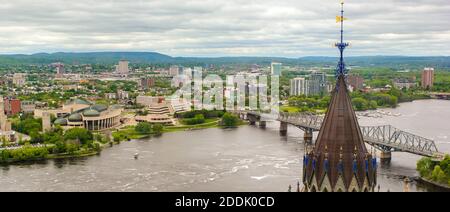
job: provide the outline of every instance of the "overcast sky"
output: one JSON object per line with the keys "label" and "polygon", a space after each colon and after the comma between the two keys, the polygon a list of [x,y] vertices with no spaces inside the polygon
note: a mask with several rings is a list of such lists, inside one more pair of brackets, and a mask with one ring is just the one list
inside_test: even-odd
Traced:
{"label": "overcast sky", "polygon": [[[153,51],[175,56],[277,56],[290,57],[313,56],[334,56],[338,51],[331,46],[338,40],[339,26],[334,20],[340,9],[338,0],[73,0],[0,0],[0,53],[75,52],[106,51]],[[347,51],[347,55],[411,55],[415,56],[450,55],[450,0],[346,0],[346,13],[348,17],[346,38],[353,46]]]}

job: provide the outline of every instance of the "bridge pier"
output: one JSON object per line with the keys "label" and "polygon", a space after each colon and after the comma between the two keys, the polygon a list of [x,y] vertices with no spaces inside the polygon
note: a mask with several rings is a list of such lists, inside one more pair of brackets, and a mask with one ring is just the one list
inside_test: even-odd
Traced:
{"label": "bridge pier", "polygon": [[310,144],[314,143],[313,142],[313,130],[311,129],[306,129],[304,135],[304,139],[305,143]]}
{"label": "bridge pier", "polygon": [[259,121],[259,127],[263,129],[266,129],[267,127],[267,121]]}
{"label": "bridge pier", "polygon": [[258,118],[254,116],[248,115],[247,114],[247,118],[251,126],[255,126],[257,121],[258,121]]}
{"label": "bridge pier", "polygon": [[265,129],[267,126],[267,122],[265,121],[260,121],[259,124],[260,128],[261,128]]}
{"label": "bridge pier", "polygon": [[280,135],[283,136],[287,136],[288,130],[288,123],[284,122],[280,122]]}
{"label": "bridge pier", "polygon": [[391,161],[392,157],[392,153],[390,152],[386,152],[382,151],[380,154],[380,160],[387,161],[385,162]]}

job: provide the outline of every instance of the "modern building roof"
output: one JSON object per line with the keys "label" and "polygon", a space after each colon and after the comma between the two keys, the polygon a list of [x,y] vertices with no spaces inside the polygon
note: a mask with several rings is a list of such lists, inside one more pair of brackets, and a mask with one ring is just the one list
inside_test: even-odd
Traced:
{"label": "modern building roof", "polygon": [[73,100],[67,103],[70,104],[75,104],[85,105],[89,105],[93,104],[89,102],[81,99],[77,99]]}
{"label": "modern building roof", "polygon": [[81,114],[77,113],[70,115],[68,119],[68,121],[73,122],[81,122],[83,120]]}
{"label": "modern building roof", "polygon": [[100,105],[98,104],[93,106],[90,108],[99,112],[102,112],[107,110],[108,108],[108,107],[104,105]]}
{"label": "modern building roof", "polygon": [[83,112],[83,116],[89,117],[93,117],[100,116],[100,112],[92,108],[91,108],[89,109],[88,109]]}
{"label": "modern building roof", "polygon": [[64,118],[58,118],[60,119],[56,119],[54,123],[54,124],[58,125],[65,126],[68,124],[68,120]]}

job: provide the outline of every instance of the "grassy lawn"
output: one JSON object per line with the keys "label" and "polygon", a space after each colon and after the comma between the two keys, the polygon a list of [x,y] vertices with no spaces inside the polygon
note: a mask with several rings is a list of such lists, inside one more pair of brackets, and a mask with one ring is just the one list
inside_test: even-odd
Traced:
{"label": "grassy lawn", "polygon": [[124,128],[118,131],[112,133],[113,137],[118,137],[121,139],[119,140],[136,139],[141,139],[146,137],[150,135],[144,134],[142,134],[136,131],[134,126],[130,126],[125,128]]}
{"label": "grassy lawn", "polygon": [[280,109],[281,112],[296,113],[300,112],[299,108],[295,107],[287,106],[281,106]]}
{"label": "grassy lawn", "polygon": [[166,127],[164,128],[164,132],[172,132],[190,130],[201,129],[214,128],[219,127],[219,119],[208,119],[207,118],[206,123],[197,125],[186,125],[178,126]]}

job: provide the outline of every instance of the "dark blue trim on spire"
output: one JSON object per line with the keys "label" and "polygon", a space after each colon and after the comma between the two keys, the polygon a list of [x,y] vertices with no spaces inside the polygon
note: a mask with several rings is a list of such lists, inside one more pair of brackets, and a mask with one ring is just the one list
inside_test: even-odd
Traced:
{"label": "dark blue trim on spire", "polygon": [[378,159],[374,158],[372,160],[372,166],[374,170],[376,170],[378,165],[377,164],[377,160]]}
{"label": "dark blue trim on spire", "polygon": [[[335,46],[339,49],[340,53],[340,59],[338,65],[336,69],[336,73],[335,74],[337,79],[341,76],[342,76],[346,77],[348,73],[348,70],[344,61],[344,51],[349,45],[349,43],[345,43],[344,40],[344,3],[342,3],[341,16],[341,39],[339,44],[338,42]],[[338,91],[338,84],[337,82],[336,88]]]}
{"label": "dark blue trim on spire", "polygon": [[338,165],[338,172],[339,174],[343,174],[344,168],[342,161],[340,161]]}
{"label": "dark blue trim on spire", "polygon": [[312,166],[313,170],[316,170],[316,159],[314,159],[312,163]]}

